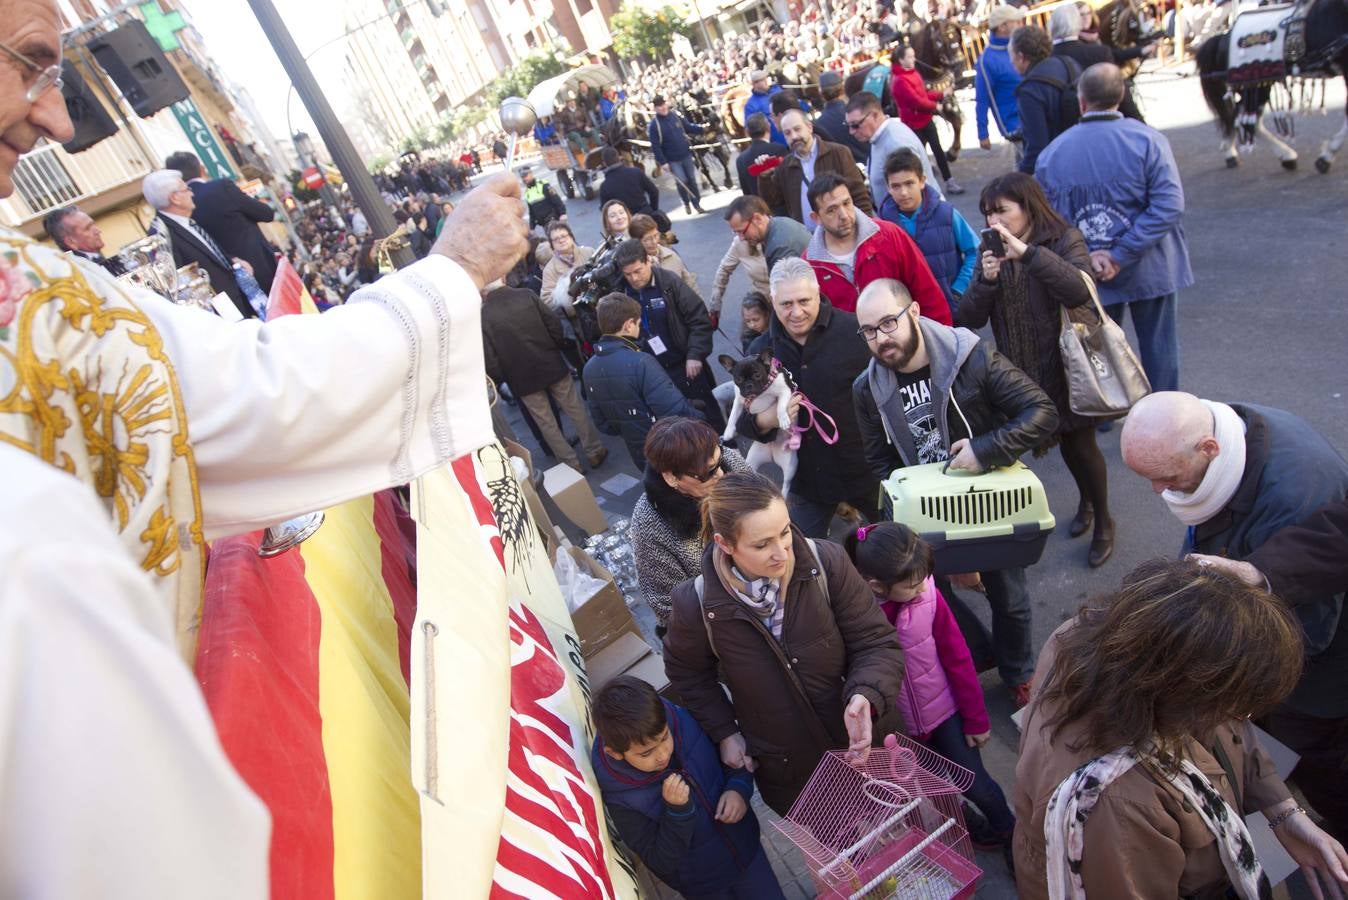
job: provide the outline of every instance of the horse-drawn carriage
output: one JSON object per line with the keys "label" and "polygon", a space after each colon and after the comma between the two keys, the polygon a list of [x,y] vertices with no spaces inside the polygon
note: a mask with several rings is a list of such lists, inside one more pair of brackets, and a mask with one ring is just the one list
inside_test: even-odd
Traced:
{"label": "horse-drawn carriage", "polygon": [[[555,143],[539,143],[543,162],[556,173],[563,190],[568,198],[575,198],[578,189],[588,195],[592,194],[591,172],[600,168],[598,153],[600,148],[599,141],[590,139],[588,135],[597,132],[587,121],[581,135],[583,139],[580,146],[559,129]],[[552,119],[565,104],[568,98],[576,94],[582,84],[587,85],[596,96],[605,88],[620,86],[620,76],[604,65],[585,65],[541,82],[530,91],[527,99],[541,121],[546,117]]]}

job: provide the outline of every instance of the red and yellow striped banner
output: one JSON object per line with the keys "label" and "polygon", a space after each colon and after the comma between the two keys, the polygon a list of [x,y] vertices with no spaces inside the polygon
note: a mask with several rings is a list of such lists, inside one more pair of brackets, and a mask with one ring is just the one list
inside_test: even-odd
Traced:
{"label": "red and yellow striped banner", "polygon": [[409,738],[408,647],[416,605],[412,546],[398,520],[405,515],[391,490],[328,510],[323,527],[297,549],[268,560],[255,555],[261,532],[217,541],[211,551],[196,670],[224,748],[242,777],[267,805],[274,820],[270,860],[272,898],[412,900],[420,896],[420,821],[417,798],[408,779]]}

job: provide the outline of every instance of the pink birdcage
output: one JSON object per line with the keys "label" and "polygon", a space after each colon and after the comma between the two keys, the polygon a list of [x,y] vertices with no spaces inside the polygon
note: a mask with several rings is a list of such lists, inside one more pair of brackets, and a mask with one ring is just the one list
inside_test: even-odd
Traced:
{"label": "pink birdcage", "polygon": [[964,824],[959,797],[973,782],[973,773],[926,748],[899,735],[889,735],[883,748],[873,748],[866,763],[857,767],[847,762],[842,751],[827,752],[785,819],[775,824],[805,855],[820,898],[836,900],[882,900],[888,898],[939,900],[971,897],[982,871],[974,864],[973,848]]}

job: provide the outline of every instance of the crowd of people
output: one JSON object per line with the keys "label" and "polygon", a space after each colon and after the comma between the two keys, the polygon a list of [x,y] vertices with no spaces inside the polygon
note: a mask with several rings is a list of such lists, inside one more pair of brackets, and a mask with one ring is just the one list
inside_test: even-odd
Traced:
{"label": "crowd of people", "polygon": [[[770,807],[785,813],[828,748],[862,756],[884,720],[974,772],[970,826],[976,847],[1003,849],[1025,896],[1171,896],[1231,886],[1238,896],[1259,896],[1259,870],[1242,850],[1244,813],[1262,812],[1292,857],[1331,891],[1346,884],[1344,793],[1330,771],[1343,763],[1348,715],[1323,690],[1342,675],[1338,592],[1329,588],[1288,607],[1265,592],[1274,576],[1222,568],[1322,506],[1348,496],[1348,464],[1305,423],[1283,411],[1214,403],[1180,392],[1177,294],[1193,283],[1183,225],[1184,191],[1167,139],[1142,121],[1115,55],[1095,42],[1090,12],[1066,4],[1040,30],[1016,7],[992,7],[979,106],[1016,145],[1013,169],[981,187],[978,223],[968,222],[944,197],[954,190],[937,144],[867,90],[833,98],[859,151],[820,135],[821,113],[792,98],[747,118],[751,144],[739,158],[742,194],[725,211],[729,246],[705,297],[656,222],[662,197],[645,172],[612,159],[597,242],[581,247],[570,223],[554,221],[542,246],[552,309],[572,330],[544,344],[538,359],[588,356],[584,331],[565,288],[567,276],[599,254],[616,261],[615,290],[597,300],[594,356],[576,367],[589,405],[566,415],[621,437],[644,480],[631,528],[640,594],[654,613],[678,707],[631,679],[619,679],[597,695],[595,763],[623,838],[670,884],[696,892],[729,885],[777,896],[758,862],[732,867],[702,843],[665,843],[667,834],[730,827],[757,836],[742,805],[751,779]],[[1098,435],[1116,420],[1077,411],[1059,340],[1064,321],[1100,322],[1133,320],[1141,366],[1153,393],[1131,409],[1122,434],[1124,459],[1191,528],[1184,561],[1146,566],[1062,628],[1036,655],[1026,568],[936,575],[929,547],[903,525],[880,520],[876,487],[898,468],[933,463],[978,473],[1057,448],[1078,489],[1069,537],[1091,536],[1083,561],[1094,569],[1112,558],[1116,527]],[[787,415],[799,446],[787,492],[750,470],[741,448],[777,439],[783,426],[775,407],[725,428],[731,390],[710,378],[711,348],[734,270],[745,267],[740,352],[790,374],[795,393]],[[1015,784],[1004,792],[977,757],[990,729],[977,672],[995,667],[1017,706],[1031,706]],[[756,37],[736,42],[723,70],[703,71],[677,60],[645,75],[635,92],[672,92],[767,64]],[[1314,448],[1320,476],[1296,487],[1260,473],[1283,440]],[[688,800],[688,772],[674,773],[670,755],[718,752],[725,770],[705,806]],[[1248,718],[1301,754],[1296,780],[1321,829],[1274,774]],[[992,609],[990,634],[968,604],[975,589]],[[821,646],[842,651],[796,655],[786,667],[776,649]],[[806,33],[805,23],[769,34],[767,48]],[[1143,650],[1161,644],[1190,662],[1180,667]],[[1243,659],[1210,690],[1210,678],[1238,652]],[[1154,825],[1154,816],[1172,816],[1187,839]],[[850,517],[844,549],[826,540]],[[1145,861],[1117,847],[1148,847]],[[1213,634],[1213,616],[1234,625]],[[1106,640],[1120,652],[1098,658]],[[811,424],[822,413],[835,431]]]}
{"label": "crowd of people", "polygon": [[[609,455],[600,434],[620,436],[643,485],[630,530],[641,596],[653,611],[676,704],[636,678],[617,678],[594,695],[592,765],[618,834],[660,879],[689,896],[783,896],[762,848],[751,796],[785,815],[829,749],[860,765],[886,730],[896,730],[971,770],[969,830],[976,847],[1002,850],[1024,897],[1268,896],[1244,816],[1258,812],[1319,893],[1348,889],[1348,795],[1342,779],[1348,745],[1348,632],[1342,624],[1348,461],[1308,423],[1288,411],[1181,392],[1177,294],[1193,284],[1183,226],[1184,190],[1166,137],[1125,112],[1129,87],[1114,59],[1076,60],[1092,22],[1070,3],[1054,13],[1050,31],[1021,24],[1017,8],[991,7],[978,108],[1017,144],[1015,167],[984,184],[973,224],[945,199],[959,189],[916,104],[891,112],[878,94],[828,81],[822,111],[789,97],[748,115],[740,196],[725,211],[727,249],[707,297],[677,249],[654,182],[641,169],[607,158],[600,235],[584,244],[551,187],[506,173],[450,204],[466,163],[407,165],[380,185],[419,263],[386,279],[378,298],[276,331],[229,327],[163,303],[138,304],[102,280],[72,282],[109,330],[90,337],[68,309],[15,320],[12,294],[0,306],[0,349],[44,354],[31,370],[95,374],[136,364],[168,404],[166,430],[116,454],[162,476],[131,490],[105,489],[112,428],[47,430],[35,416],[0,408],[0,448],[16,475],[0,534],[20,576],[5,587],[25,626],[0,630],[10,658],[33,660],[15,690],[46,690],[62,642],[91,647],[83,687],[132,723],[109,731],[108,764],[94,774],[30,702],[10,709],[0,787],[44,783],[12,811],[64,851],[85,847],[82,794],[169,777],[212,760],[216,790],[117,805],[154,826],[128,834],[184,835],[167,862],[201,874],[248,835],[251,874],[265,870],[265,825],[212,738],[200,695],[172,650],[173,628],[144,612],[170,603],[179,623],[198,608],[205,536],[256,528],[287,515],[404,482],[483,445],[491,431],[443,427],[467,411],[480,324],[484,372],[559,462],[593,472]],[[1097,433],[1122,416],[1122,462],[1188,529],[1180,560],[1145,563],[1065,622],[1036,654],[1026,567],[939,573],[933,546],[877,509],[878,485],[896,470],[923,465],[976,474],[1058,449],[1078,491],[1069,537],[1092,535],[1083,562],[1095,569],[1111,558],[1116,530]],[[179,263],[196,262],[242,318],[257,318],[279,257],[257,226],[275,211],[204,173],[192,154],[176,154],[142,186]],[[717,45],[721,67],[704,72],[677,60],[641,77],[653,104],[696,80],[746,78],[769,99],[771,63],[877,49],[908,15],[888,7],[810,7],[798,23]],[[1067,322],[1101,326],[1131,317],[1150,394],[1107,417],[1081,413],[1059,339]],[[327,307],[384,275],[367,221],[350,204],[308,207],[295,226],[310,260],[296,259],[313,296]],[[739,301],[743,360],[793,387],[786,405],[726,418],[749,381],[718,385],[711,358],[732,272],[744,266],[751,289]],[[87,215],[63,209],[47,223],[61,254],[6,236],[28,254],[5,284],[43,285],[69,271],[116,271]],[[1025,719],[1014,786],[999,786],[980,758],[992,730],[979,672],[993,669]],[[0,112],[58,142],[73,133],[58,95],[8,69],[0,74]],[[783,441],[796,453],[787,491],[752,470],[740,447]],[[67,854],[16,854],[0,885],[36,884],[70,871]],[[1254,722],[1299,754],[1294,796],[1262,746]],[[171,686],[152,715],[127,698],[139,684]],[[119,886],[154,877],[103,849]],[[21,555],[67,548],[69,528],[81,528],[79,561]],[[72,389],[56,419],[87,421],[90,402]],[[819,131],[830,106],[851,144]],[[988,633],[968,603],[982,593],[992,614]],[[215,842],[192,839],[207,804]],[[571,287],[584,276],[599,287],[578,303]],[[12,192],[12,163],[0,162],[0,193]],[[330,391],[353,421],[331,422]],[[95,574],[107,585],[96,605],[86,597]],[[166,533],[163,508],[185,517]],[[681,198],[702,213],[693,183]],[[60,46],[53,17],[41,37]]]}

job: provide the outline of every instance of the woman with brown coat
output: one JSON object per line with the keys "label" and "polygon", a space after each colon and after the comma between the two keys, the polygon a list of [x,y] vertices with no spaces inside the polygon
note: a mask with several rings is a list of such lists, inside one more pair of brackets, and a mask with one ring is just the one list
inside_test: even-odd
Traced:
{"label": "woman with brown coat", "polygon": [[[845,749],[852,761],[864,762],[872,742],[873,722],[891,708],[901,686],[903,663],[896,637],[869,588],[837,544],[806,539],[790,522],[785,501],[773,482],[750,472],[725,474],[703,502],[704,531],[711,533],[699,577],[676,586],[671,597],[672,611],[664,641],[666,672],[684,705],[718,746],[724,764],[751,768],[765,802],[781,815],[788,811],[826,750]],[[732,697],[728,699],[718,680],[718,668]]]}
{"label": "woman with brown coat", "polygon": [[1075,538],[1095,525],[1088,560],[1091,567],[1099,567],[1113,554],[1114,524],[1108,508],[1107,466],[1095,440],[1098,420],[1072,413],[1059,343],[1062,311],[1091,303],[1091,261],[1084,237],[1052,208],[1034,177],[1016,171],[993,180],[983,191],[979,204],[990,228],[998,233],[1004,246],[1000,254],[984,247],[979,273],[957,306],[954,324],[977,330],[990,321],[998,350],[1040,386],[1054,402],[1059,414],[1058,444],[1064,460],[1077,485],[1080,496],[1078,511],[1068,531]]}
{"label": "woman with brown coat", "polygon": [[1348,883],[1348,853],[1299,808],[1259,743],[1248,717],[1272,708],[1294,688],[1301,670],[1302,652],[1298,627],[1280,600],[1192,561],[1157,561],[1141,565],[1103,605],[1087,608],[1052,635],[1041,654],[1034,682],[1040,686],[1025,715],[1013,799],[1017,822],[1013,843],[1018,891],[1022,900],[1134,900],[1138,898],[1261,898],[1268,887],[1243,817],[1261,811],[1276,837],[1302,869],[1317,898],[1320,879],[1333,897]]}

